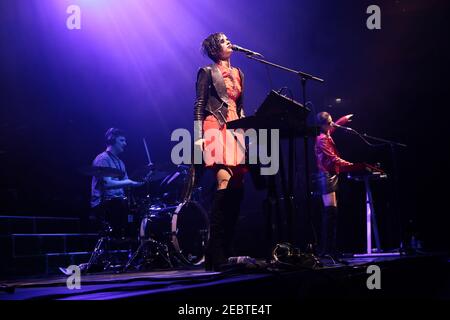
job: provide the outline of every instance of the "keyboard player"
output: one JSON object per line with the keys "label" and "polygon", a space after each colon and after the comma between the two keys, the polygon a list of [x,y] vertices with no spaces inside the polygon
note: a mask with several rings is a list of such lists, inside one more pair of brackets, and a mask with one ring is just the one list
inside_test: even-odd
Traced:
{"label": "keyboard player", "polygon": [[[315,147],[314,149],[318,172],[313,179],[316,193],[321,195],[323,204],[322,224],[320,250],[321,255],[335,257],[337,253],[336,244],[336,237],[338,210],[336,194],[338,183],[338,175],[342,167],[349,166],[353,164],[341,158],[338,152],[335,144],[331,136],[335,130],[333,121],[331,115],[326,112],[321,112],[317,114],[317,123],[320,128],[320,133],[316,138]],[[335,123],[342,126],[351,121],[352,114],[342,117]]]}

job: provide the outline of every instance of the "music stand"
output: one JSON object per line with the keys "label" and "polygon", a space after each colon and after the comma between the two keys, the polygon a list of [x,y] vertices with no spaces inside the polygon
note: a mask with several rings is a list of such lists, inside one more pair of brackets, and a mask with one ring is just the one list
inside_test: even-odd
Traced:
{"label": "music stand", "polygon": [[[323,83],[324,80],[311,74],[298,70],[291,69],[275,63],[262,59],[250,54],[246,54],[247,58],[257,61],[261,63],[296,75],[300,78],[302,92],[303,104],[305,107],[307,102],[306,95],[306,88],[307,80],[311,80],[316,82]],[[311,224],[312,217],[310,199],[311,192],[311,188],[309,179],[310,175],[310,167],[308,155],[308,136],[304,134],[304,150],[305,148],[304,157],[305,161],[306,197],[307,195],[306,208],[307,215]],[[290,156],[289,161],[290,165],[294,166],[295,160],[295,146],[294,139],[289,139],[289,146],[293,151]],[[292,195],[294,189],[293,180],[292,180],[289,186]],[[313,231],[314,241],[317,242],[316,236],[314,228],[311,230]]]}
{"label": "music stand", "polygon": [[[305,138],[317,135],[318,130],[314,127],[308,127],[306,123],[306,119],[311,110],[302,104],[275,91],[271,90],[254,115],[232,121],[227,123],[227,128],[232,129],[279,129],[281,138],[289,138],[289,147],[288,176],[286,180],[284,161],[281,148],[279,165],[282,191],[284,198],[287,215],[288,233],[288,241],[293,243],[293,230],[294,226],[293,221],[295,207],[294,206],[294,186],[295,176],[294,172],[295,160],[295,137],[300,136]],[[266,200],[269,206],[276,205],[276,211],[280,211],[276,194],[276,185],[274,176],[270,176],[269,181],[268,196]],[[268,222],[267,223],[268,241],[272,242],[273,225],[271,219],[271,209],[267,209]],[[307,171],[306,179],[309,179],[309,171]],[[279,221],[280,214],[276,215]],[[309,170],[306,165],[305,169]]]}
{"label": "music stand", "polygon": [[295,175],[295,161],[295,138],[298,136],[307,136],[306,125],[306,119],[311,110],[306,106],[273,90],[272,90],[266,98],[256,113],[257,116],[269,116],[280,121],[279,126],[281,130],[281,136],[288,138],[288,174],[286,179],[285,175],[284,156],[280,148],[280,169],[281,183],[285,204],[287,211],[287,222],[288,241],[293,244],[295,207],[294,197]]}
{"label": "music stand", "polygon": [[293,99],[279,93],[274,90],[271,90],[263,102],[260,106],[255,112],[255,116],[262,117],[272,117],[278,115],[285,115],[294,114],[303,120],[305,120],[310,111],[310,109],[306,107],[302,104],[298,102]]}

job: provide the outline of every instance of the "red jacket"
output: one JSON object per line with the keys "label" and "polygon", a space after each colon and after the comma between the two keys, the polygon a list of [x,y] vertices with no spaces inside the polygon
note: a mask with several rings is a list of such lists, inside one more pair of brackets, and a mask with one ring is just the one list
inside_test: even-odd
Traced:
{"label": "red jacket", "polygon": [[[319,172],[327,172],[333,174],[339,174],[341,167],[351,165],[353,164],[342,159],[339,154],[336,147],[331,135],[335,130],[333,127],[330,131],[330,135],[323,133],[316,137],[315,150],[316,162]],[[334,123],[343,125],[349,121],[346,117],[342,117]]]}

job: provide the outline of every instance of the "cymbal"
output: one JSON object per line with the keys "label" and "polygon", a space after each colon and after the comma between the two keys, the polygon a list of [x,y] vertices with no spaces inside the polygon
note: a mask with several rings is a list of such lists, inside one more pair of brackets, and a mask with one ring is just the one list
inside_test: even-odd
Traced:
{"label": "cymbal", "polygon": [[113,168],[108,167],[90,166],[85,166],[87,167],[83,167],[78,170],[81,174],[90,176],[103,177],[123,177],[124,173],[120,170]]}
{"label": "cymbal", "polygon": [[156,181],[164,178],[170,174],[169,172],[165,171],[161,171],[155,170],[150,176],[151,181]]}
{"label": "cymbal", "polygon": [[139,181],[145,181],[143,180],[151,181],[155,181],[160,180],[164,178],[170,174],[170,172],[166,171],[157,170],[153,170],[146,168],[148,169],[139,169],[134,172],[131,176],[134,180]]}
{"label": "cymbal", "polygon": [[149,169],[154,170],[165,171],[169,172],[177,170],[188,169],[192,166],[190,165],[182,164],[176,165],[172,163],[168,162],[165,162],[161,163],[155,163],[144,165],[139,167],[139,170],[147,170]]}

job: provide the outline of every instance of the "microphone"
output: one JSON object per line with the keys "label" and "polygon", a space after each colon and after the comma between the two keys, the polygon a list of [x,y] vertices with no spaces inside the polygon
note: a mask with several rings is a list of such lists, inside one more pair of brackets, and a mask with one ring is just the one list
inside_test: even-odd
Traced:
{"label": "microphone", "polygon": [[349,127],[342,126],[333,122],[331,124],[332,128],[333,127],[341,129],[348,131],[352,131],[352,132],[355,130]]}
{"label": "microphone", "polygon": [[237,45],[232,45],[232,47],[231,47],[233,51],[239,51],[244,53],[248,55],[263,57],[261,54],[250,50],[239,46]]}

